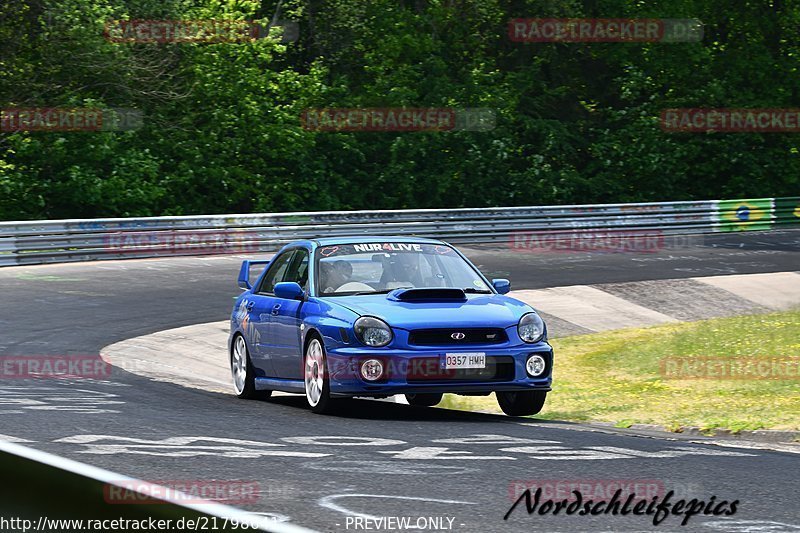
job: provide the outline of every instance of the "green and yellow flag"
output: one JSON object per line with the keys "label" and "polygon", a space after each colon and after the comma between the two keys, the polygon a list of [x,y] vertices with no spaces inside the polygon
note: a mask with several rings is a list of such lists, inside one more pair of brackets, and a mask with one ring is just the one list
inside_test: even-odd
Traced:
{"label": "green and yellow flag", "polygon": [[771,215],[773,198],[765,199],[723,200],[718,202],[717,221],[720,225],[720,231],[740,231],[767,230],[771,228],[772,224]]}

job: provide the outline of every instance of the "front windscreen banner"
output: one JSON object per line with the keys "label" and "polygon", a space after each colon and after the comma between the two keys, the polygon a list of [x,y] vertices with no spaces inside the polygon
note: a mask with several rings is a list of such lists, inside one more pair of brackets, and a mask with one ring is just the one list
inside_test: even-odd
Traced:
{"label": "front windscreen banner", "polygon": [[364,254],[373,253],[417,253],[443,255],[455,254],[454,250],[448,246],[442,245],[395,242],[383,242],[378,241],[374,242],[350,244],[343,244],[323,246],[319,248],[319,253],[323,258],[364,253]]}

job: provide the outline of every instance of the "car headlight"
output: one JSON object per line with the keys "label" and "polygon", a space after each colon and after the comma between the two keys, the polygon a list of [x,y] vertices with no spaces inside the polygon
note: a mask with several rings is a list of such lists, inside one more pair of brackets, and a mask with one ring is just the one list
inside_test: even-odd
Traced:
{"label": "car headlight", "polygon": [[393,335],[390,327],[383,321],[377,318],[365,316],[357,319],[354,325],[355,334],[362,343],[368,346],[375,347],[382,347],[387,345],[393,340]]}
{"label": "car headlight", "polygon": [[544,334],[545,330],[544,322],[538,314],[532,312],[523,315],[518,324],[518,334],[523,341],[527,343],[535,343],[541,340]]}

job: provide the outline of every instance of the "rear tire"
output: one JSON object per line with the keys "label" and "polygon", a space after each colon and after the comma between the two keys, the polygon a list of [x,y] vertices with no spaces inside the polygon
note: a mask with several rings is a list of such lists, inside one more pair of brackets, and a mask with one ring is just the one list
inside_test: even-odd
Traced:
{"label": "rear tire", "polygon": [[421,393],[417,394],[405,394],[405,397],[408,403],[413,406],[428,407],[434,406],[441,402],[443,395],[442,393]]}
{"label": "rear tire", "polygon": [[257,390],[255,387],[255,373],[249,355],[249,351],[242,335],[237,335],[234,339],[231,348],[230,360],[232,377],[234,386],[234,391],[239,398],[246,399],[265,399],[271,396],[272,391],[268,390]]}
{"label": "rear tire", "polygon": [[547,391],[497,391],[496,395],[499,406],[504,413],[509,416],[528,416],[538,414],[542,409],[546,401]]}
{"label": "rear tire", "polygon": [[315,336],[307,344],[304,356],[304,380],[306,400],[312,412],[320,414],[332,413],[335,401],[331,399],[329,378],[327,366],[327,360],[323,344],[319,338]]}

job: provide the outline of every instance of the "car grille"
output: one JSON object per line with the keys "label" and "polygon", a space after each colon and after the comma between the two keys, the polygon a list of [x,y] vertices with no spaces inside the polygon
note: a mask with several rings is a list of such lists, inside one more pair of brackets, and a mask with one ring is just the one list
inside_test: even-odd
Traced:
{"label": "car grille", "polygon": [[[459,345],[482,344],[498,344],[506,342],[508,339],[505,330],[501,328],[444,328],[440,329],[421,329],[409,331],[409,344],[426,346],[431,345]],[[465,337],[461,339],[452,336],[461,334]]]}
{"label": "car grille", "polygon": [[509,356],[487,356],[486,361],[486,367],[482,369],[447,369],[441,368],[441,360],[437,357],[427,357],[415,358],[411,360],[406,374],[406,382],[411,383],[449,382],[466,381],[512,381],[515,377],[515,366],[514,359]]}

